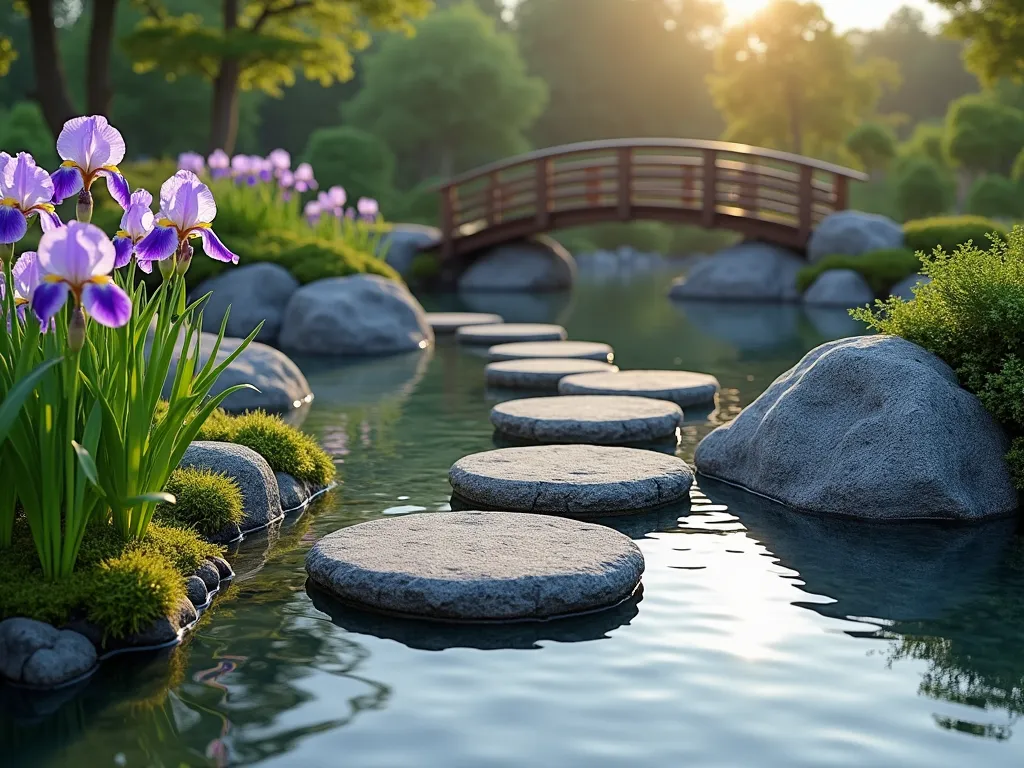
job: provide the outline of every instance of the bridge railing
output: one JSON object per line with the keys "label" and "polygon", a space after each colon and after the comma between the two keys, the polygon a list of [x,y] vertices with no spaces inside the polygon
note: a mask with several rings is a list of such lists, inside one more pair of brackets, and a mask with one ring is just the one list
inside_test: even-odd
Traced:
{"label": "bridge railing", "polygon": [[451,257],[463,245],[474,248],[559,227],[607,221],[645,218],[697,223],[708,228],[721,226],[757,235],[769,231],[785,244],[804,247],[815,224],[830,213],[848,207],[848,181],[868,178],[857,171],[796,155],[731,143],[664,139],[633,139],[573,144],[528,154],[470,172],[442,184],[442,255]]}

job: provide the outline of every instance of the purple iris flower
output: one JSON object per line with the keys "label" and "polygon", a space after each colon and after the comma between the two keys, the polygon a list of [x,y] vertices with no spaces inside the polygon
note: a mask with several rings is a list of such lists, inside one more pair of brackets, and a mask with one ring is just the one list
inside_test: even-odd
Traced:
{"label": "purple iris flower", "polygon": [[198,153],[189,151],[179,154],[178,159],[178,168],[191,171],[197,174],[201,174],[205,171],[206,167],[205,159]]}
{"label": "purple iris flower", "polygon": [[318,222],[323,212],[321,204],[316,200],[309,200],[304,207],[303,214],[309,224],[313,225]]}
{"label": "purple iris flower", "polygon": [[38,215],[42,229],[46,232],[62,226],[51,202],[54,186],[48,173],[37,166],[32,156],[26,153],[20,153],[15,157],[0,152],[0,243],[7,244],[18,242],[26,234],[30,217]]}
{"label": "purple iris flower", "polygon": [[117,165],[125,156],[125,143],[120,133],[102,116],[76,117],[66,122],[57,140],[57,151],[63,161],[61,168],[52,174],[54,192],[53,199],[58,203],[83,190],[89,191],[96,178],[104,176],[110,196],[124,209],[129,203],[129,188]]}
{"label": "purple iris flower", "polygon": [[211,177],[215,180],[222,178],[230,174],[230,169],[231,159],[223,149],[216,149],[210,155],[207,160],[207,164],[211,174]]}
{"label": "purple iris flower", "polygon": [[42,274],[39,266],[37,253],[33,251],[23,253],[12,267],[12,273],[15,289],[14,297],[18,315],[20,320],[24,321],[24,315],[26,308],[31,302],[42,279]]}
{"label": "purple iris flower", "polygon": [[291,165],[291,156],[286,150],[279,148],[270,152],[267,159],[275,175],[279,176],[286,172],[290,171]]}
{"label": "purple iris flower", "polygon": [[338,211],[344,206],[347,201],[347,194],[345,189],[340,186],[332,186],[327,192],[327,196],[334,208]]}
{"label": "purple iris flower", "polygon": [[72,221],[67,226],[45,233],[40,240],[37,265],[41,278],[33,291],[31,307],[44,327],[57,314],[70,295],[74,297],[76,307],[82,309],[97,322],[108,327],[120,327],[130,320],[132,306],[130,298],[109,276],[116,259],[114,246],[100,228],[83,222]]}
{"label": "purple iris flower", "polygon": [[173,256],[190,238],[201,237],[206,254],[215,260],[237,264],[239,260],[238,256],[229,250],[212,230],[212,223],[218,211],[212,192],[194,173],[182,169],[162,184],[160,192],[160,209],[155,226],[135,247],[136,258],[141,265],[146,262],[159,261]]}
{"label": "purple iris flower", "polygon": [[[122,216],[119,230],[113,239],[116,252],[115,268],[120,268],[125,266],[129,263],[138,243],[154,229],[155,219],[151,206],[153,200],[152,196],[148,191],[140,189],[132,193],[129,205]],[[153,265],[149,262],[140,262],[139,266],[145,272],[150,273]]]}
{"label": "purple iris flower", "polygon": [[314,177],[313,170],[309,163],[301,163],[294,171],[295,190],[300,193],[316,189],[318,185]]}
{"label": "purple iris flower", "polygon": [[375,221],[379,213],[379,203],[374,199],[365,197],[361,197],[357,202],[357,209],[360,217],[366,221],[370,222]]}

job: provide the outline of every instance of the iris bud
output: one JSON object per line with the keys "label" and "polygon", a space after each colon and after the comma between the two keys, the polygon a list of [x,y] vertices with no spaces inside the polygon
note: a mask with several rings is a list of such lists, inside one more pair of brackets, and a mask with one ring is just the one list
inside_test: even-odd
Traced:
{"label": "iris bud", "polygon": [[161,275],[165,281],[169,280],[174,276],[176,267],[176,256],[173,255],[157,262]]}
{"label": "iris bud", "polygon": [[91,222],[94,207],[92,195],[90,189],[82,189],[78,197],[76,212],[77,219],[78,221],[87,223]]}
{"label": "iris bud", "polygon": [[86,335],[86,320],[85,315],[81,307],[76,307],[72,313],[68,329],[68,348],[73,353],[78,353],[84,346]]}
{"label": "iris bud", "polygon": [[193,247],[186,241],[181,247],[178,258],[175,271],[177,275],[184,276],[189,268],[193,253]]}

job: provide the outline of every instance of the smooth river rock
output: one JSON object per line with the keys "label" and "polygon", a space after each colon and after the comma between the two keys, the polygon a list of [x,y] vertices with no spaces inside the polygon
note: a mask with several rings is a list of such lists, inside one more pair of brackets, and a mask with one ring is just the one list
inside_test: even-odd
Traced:
{"label": "smooth river rock", "polygon": [[440,242],[442,233],[437,228],[423,225],[399,223],[392,225],[391,229],[381,238],[376,247],[376,256],[381,257],[405,279],[411,275],[413,262],[423,249]]}
{"label": "smooth river rock", "polygon": [[876,250],[900,248],[905,243],[902,225],[885,216],[850,210],[834,212],[817,224],[808,243],[808,257],[811,262],[816,262],[830,255],[857,256]]}
{"label": "smooth river rock", "polygon": [[228,270],[201,283],[191,294],[197,298],[212,292],[203,312],[203,330],[215,334],[219,331],[224,315],[228,313],[226,335],[245,339],[262,320],[263,325],[255,340],[273,345],[277,341],[285,308],[292,295],[299,287],[299,283],[288,270],[277,264],[262,261]]}
{"label": "smooth river rock", "polygon": [[394,354],[425,348],[431,345],[434,337],[423,308],[405,286],[377,275],[360,274],[351,276],[328,278],[305,285],[294,293],[286,308],[279,341],[283,348],[314,355],[343,356],[365,356]]}
{"label": "smooth river rock", "polygon": [[13,617],[0,622],[0,678],[24,685],[45,688],[52,688],[78,679],[92,671],[97,665],[97,652],[92,642],[82,634],[69,630],[60,630],[46,623],[22,617]]}
{"label": "smooth river rock", "polygon": [[427,321],[436,335],[449,334],[455,334],[460,328],[468,326],[501,324],[505,321],[501,316],[496,314],[465,312],[437,312],[426,314]]}
{"label": "smooth river rock", "polygon": [[538,512],[584,518],[592,518],[648,510],[686,498],[693,481],[693,473],[686,463],[677,457],[634,448],[581,445],[551,445],[499,449],[466,456],[453,465],[449,473],[449,480],[458,499],[478,508],[522,512]]}
{"label": "smooth river rock", "polygon": [[576,274],[576,267],[572,256],[558,243],[549,237],[539,236],[530,240],[500,245],[481,256],[463,273],[458,282],[459,292],[545,292],[566,291],[572,287]]}
{"label": "smooth river rock", "polygon": [[765,301],[798,301],[797,274],[806,264],[798,255],[783,248],[765,243],[746,242],[722,250],[694,265],[687,274],[673,282],[669,296],[673,299]]}
{"label": "smooth river rock", "polygon": [[645,397],[674,402],[682,407],[712,403],[719,390],[719,384],[716,378],[708,374],[684,371],[633,370],[614,372],[580,374],[565,377],[559,382],[558,392],[563,395],[619,395]]}
{"label": "smooth river rock", "polygon": [[229,443],[209,441],[194,441],[189,447],[180,463],[181,467],[197,467],[228,475],[238,483],[242,493],[244,518],[240,527],[243,532],[260,529],[283,517],[279,487],[273,471],[263,456],[245,446]]}
{"label": "smooth river rock", "polygon": [[485,367],[485,380],[488,387],[499,389],[514,389],[544,391],[557,391],[559,382],[567,376],[575,374],[619,371],[618,367],[601,361],[582,359],[540,359],[511,360],[491,363]]}
{"label": "smooth river rock", "polygon": [[521,399],[498,404],[492,408],[490,419],[493,426],[504,434],[541,443],[580,443],[613,445],[654,441],[674,436],[683,419],[682,409],[674,403],[647,398],[607,396],[564,396],[556,398],[546,397]]}
{"label": "smooth river rock", "polygon": [[835,269],[825,271],[815,279],[803,295],[803,302],[807,305],[813,306],[836,307],[847,309],[871,304],[875,298],[874,293],[862,275],[853,269]]}
{"label": "smooth river rock", "polygon": [[314,545],[306,557],[306,570],[312,582],[338,600],[364,608],[412,617],[458,621],[506,621],[548,619],[614,606],[634,594],[644,569],[644,558],[631,539],[605,526],[540,515],[469,511],[418,514],[361,523],[329,534]]}
{"label": "smooth river rock", "polygon": [[928,519],[973,521],[1012,514],[1019,500],[1003,457],[1007,447],[1007,438],[975,396],[959,387],[955,373],[937,357],[918,346],[895,336],[880,335],[836,340],[813,349],[796,366],[781,376],[731,423],[712,432],[698,445],[695,461],[700,473],[737,485],[794,508],[827,514],[883,520]]}
{"label": "smooth river rock", "polygon": [[519,342],[494,345],[488,351],[488,356],[493,361],[548,358],[569,359],[589,359],[610,363],[614,361],[614,350],[610,345],[596,342],[568,341],[546,341],[544,342]]}
{"label": "smooth river rock", "polygon": [[542,323],[505,323],[501,324],[461,327],[456,333],[458,342],[466,344],[491,346],[512,342],[543,341],[554,341],[565,340],[567,336],[566,329],[559,325]]}

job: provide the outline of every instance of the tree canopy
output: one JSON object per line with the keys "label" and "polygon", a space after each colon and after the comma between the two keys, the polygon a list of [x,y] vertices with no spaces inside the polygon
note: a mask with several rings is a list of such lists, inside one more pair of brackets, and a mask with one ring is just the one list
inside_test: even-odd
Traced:
{"label": "tree canopy", "polygon": [[945,136],[945,152],[950,159],[967,171],[974,173],[984,172],[1007,174],[1011,169],[1015,159],[1024,143],[1024,113],[983,94],[963,97],[952,104],[947,117]]}
{"label": "tree canopy", "polygon": [[952,17],[946,28],[946,32],[968,41],[965,60],[969,68],[986,82],[991,83],[1002,77],[1018,79],[1024,76],[1024,0],[974,0],[967,2],[960,0],[931,0],[936,4],[947,9]]}
{"label": "tree canopy", "polygon": [[393,149],[408,171],[415,169],[421,178],[435,174],[446,176],[456,170],[478,162],[520,152],[527,148],[525,134],[544,108],[547,91],[542,80],[528,76],[512,35],[498,31],[494,21],[471,4],[462,4],[433,14],[417,25],[414,37],[392,35],[384,39],[379,49],[365,57],[364,88],[342,110],[348,122],[381,138]]}
{"label": "tree canopy", "polygon": [[833,155],[852,128],[874,111],[885,85],[898,83],[898,73],[890,61],[878,59],[857,63],[850,40],[837,34],[820,7],[814,2],[801,3],[794,0],[776,0],[745,22],[728,29],[716,51],[715,71],[709,82],[716,106],[726,120],[726,139],[778,148],[802,154]]}
{"label": "tree canopy", "polygon": [[846,139],[846,147],[853,155],[857,157],[867,170],[883,170],[896,155],[896,138],[891,129],[884,125],[874,122],[865,122],[858,126]]}

